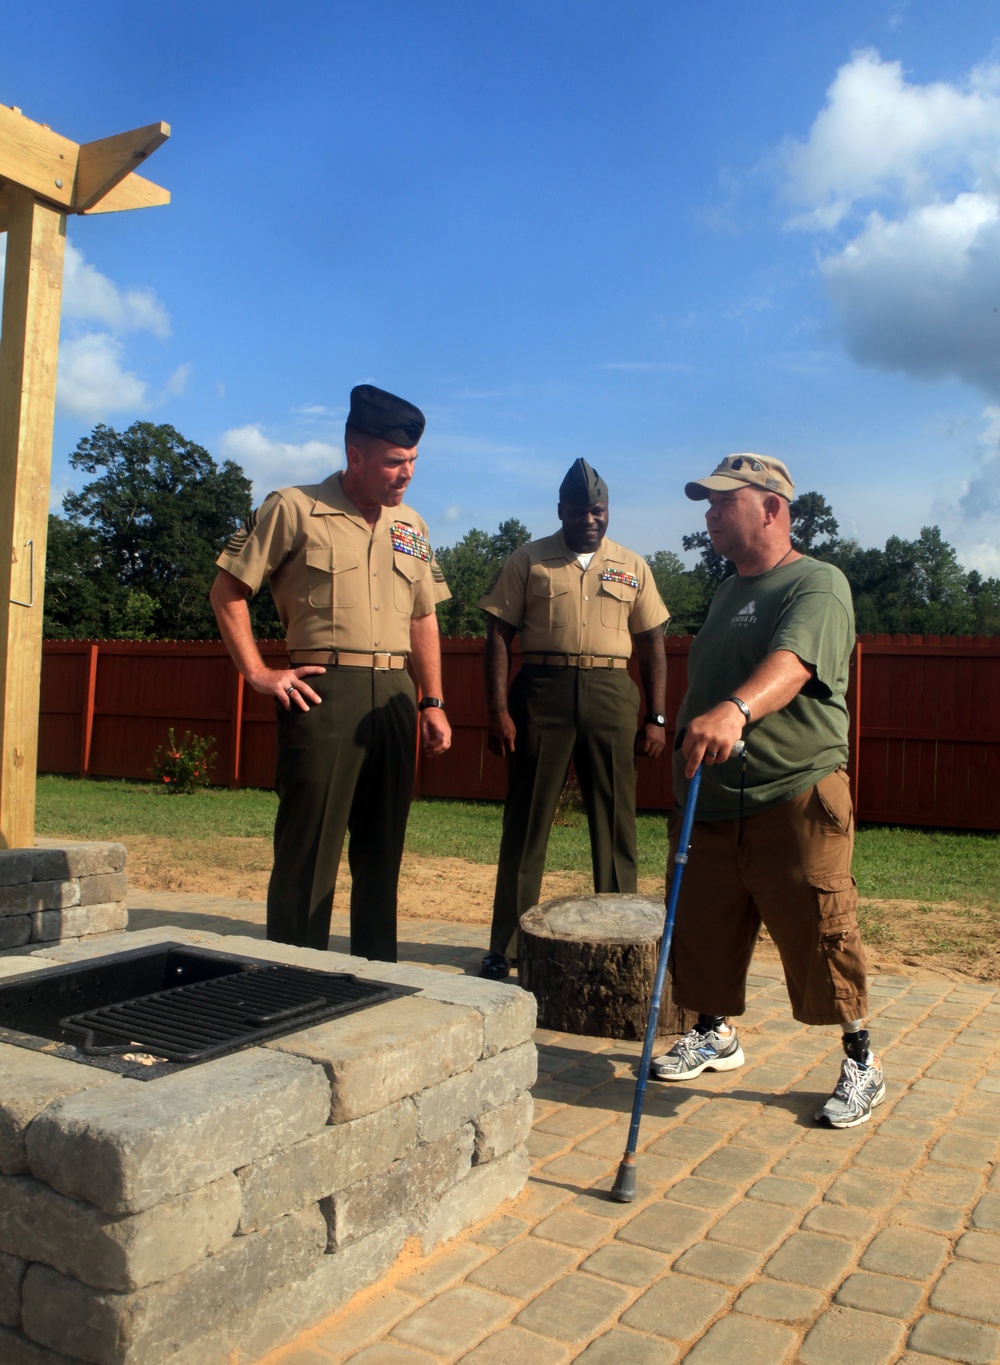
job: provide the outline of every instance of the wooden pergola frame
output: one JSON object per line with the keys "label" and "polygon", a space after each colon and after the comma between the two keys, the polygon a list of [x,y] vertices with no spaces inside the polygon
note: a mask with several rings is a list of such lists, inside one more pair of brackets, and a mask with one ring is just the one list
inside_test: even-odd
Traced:
{"label": "wooden pergola frame", "polygon": [[4,690],[0,719],[0,848],[31,847],[34,829],[45,558],[66,222],[67,214],[93,214],[168,204],[169,192],[137,175],[133,169],[169,138],[169,125],[159,123],[80,145],[23,116],[19,109],[0,106],[0,230],[8,233],[0,346],[0,536],[12,551],[0,554],[0,685]]}

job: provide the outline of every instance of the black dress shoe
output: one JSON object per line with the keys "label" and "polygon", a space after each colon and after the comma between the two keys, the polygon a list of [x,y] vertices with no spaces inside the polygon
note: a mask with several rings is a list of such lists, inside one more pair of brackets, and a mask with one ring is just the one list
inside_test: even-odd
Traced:
{"label": "black dress shoe", "polygon": [[503,980],[509,978],[511,966],[510,962],[504,955],[494,952],[488,952],[482,960],[479,972],[479,977],[494,980]]}

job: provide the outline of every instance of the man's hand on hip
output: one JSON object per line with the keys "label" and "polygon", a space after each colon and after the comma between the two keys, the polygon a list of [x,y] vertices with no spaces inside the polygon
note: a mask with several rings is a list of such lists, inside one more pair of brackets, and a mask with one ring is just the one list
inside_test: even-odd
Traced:
{"label": "man's hand on hip", "polygon": [[308,665],[295,668],[278,669],[264,668],[247,676],[247,680],[258,693],[273,695],[286,710],[290,710],[293,705],[304,711],[310,710],[310,705],[320,704],[322,699],[304,680],[307,676],[325,673],[325,668],[317,665]]}

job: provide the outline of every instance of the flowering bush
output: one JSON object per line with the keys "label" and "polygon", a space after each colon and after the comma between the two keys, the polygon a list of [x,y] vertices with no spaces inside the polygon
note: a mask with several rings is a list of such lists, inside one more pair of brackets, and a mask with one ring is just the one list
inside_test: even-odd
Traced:
{"label": "flowering bush", "polygon": [[198,788],[209,785],[211,770],[215,760],[215,740],[211,737],[203,738],[185,730],[184,740],[177,742],[172,726],[168,732],[167,743],[157,750],[152,770],[153,776],[159,780],[163,790],[169,793],[190,794]]}

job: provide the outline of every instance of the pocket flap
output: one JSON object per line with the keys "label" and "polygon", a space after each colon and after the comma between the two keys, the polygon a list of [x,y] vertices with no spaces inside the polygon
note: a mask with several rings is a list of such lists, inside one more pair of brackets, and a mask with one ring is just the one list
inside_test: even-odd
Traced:
{"label": "pocket flap", "polygon": [[564,595],[569,589],[568,583],[560,578],[554,578],[548,571],[535,567],[530,574],[529,587],[532,594],[548,598]]}
{"label": "pocket flap", "polygon": [[819,873],[808,877],[809,884],[816,890],[823,893],[832,894],[854,890],[856,886],[855,878],[850,874],[823,874]]}
{"label": "pocket flap", "polygon": [[412,556],[403,554],[395,554],[393,558],[393,565],[396,572],[411,582],[415,580],[422,561]]}
{"label": "pocket flap", "polygon": [[636,596],[636,589],[627,584],[613,580],[600,580],[600,593],[612,597],[622,602],[629,603],[633,602]]}
{"label": "pocket flap", "polygon": [[333,569],[333,552],[331,547],[306,547],[306,562],[308,567],[326,573],[331,573]]}

